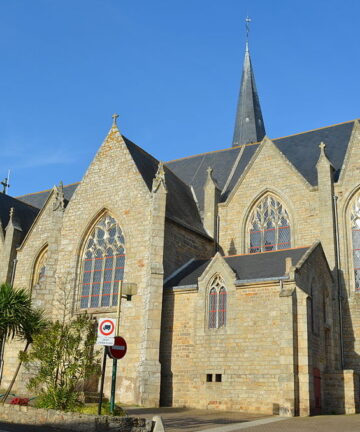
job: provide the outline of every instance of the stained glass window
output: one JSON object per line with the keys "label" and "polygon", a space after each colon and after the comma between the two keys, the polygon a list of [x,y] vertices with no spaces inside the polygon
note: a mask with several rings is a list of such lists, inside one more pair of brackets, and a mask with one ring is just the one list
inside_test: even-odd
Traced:
{"label": "stained glass window", "polygon": [[215,328],[224,327],[226,324],[227,300],[227,293],[222,279],[218,274],[214,279],[211,285],[209,293],[209,305],[208,328]]}
{"label": "stained glass window", "polygon": [[266,195],[257,206],[250,217],[250,226],[249,230],[250,234],[250,241],[249,252],[252,253],[291,248],[290,226],[288,214],[286,210],[280,202],[276,198],[271,195]]}
{"label": "stained glass window", "polygon": [[98,221],[87,239],[82,259],[82,274],[80,296],[80,308],[90,308],[116,306],[118,300],[119,284],[123,279],[125,260],[125,241],[121,230],[114,218],[107,214]]}
{"label": "stained glass window", "polygon": [[351,214],[351,219],[352,241],[353,263],[354,270],[355,288],[356,291],[360,291],[360,195],[356,198],[352,207]]}

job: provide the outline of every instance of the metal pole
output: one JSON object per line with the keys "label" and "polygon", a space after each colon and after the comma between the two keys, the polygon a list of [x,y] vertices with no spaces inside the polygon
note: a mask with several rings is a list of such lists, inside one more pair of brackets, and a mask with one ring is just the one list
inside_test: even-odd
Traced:
{"label": "metal pole", "polygon": [[117,364],[117,360],[113,358],[112,380],[111,387],[110,410],[111,415],[114,415],[115,409],[115,394],[116,384]]}
{"label": "metal pole", "polygon": [[106,364],[107,353],[106,349],[107,350],[106,346],[104,346],[103,362],[102,367],[102,372],[100,388],[100,396],[98,406],[98,415],[101,415],[101,411],[103,398],[103,393],[104,383]]}
{"label": "metal pole", "polygon": [[119,336],[120,322],[121,307],[122,293],[123,285],[123,281],[120,281],[120,283],[118,295],[117,309],[116,324],[116,336]]}
{"label": "metal pole", "polygon": [[[117,360],[113,358],[112,378],[111,387],[110,408],[110,412],[113,416],[114,415],[115,405],[115,396],[116,384],[117,364]],[[121,307],[122,293],[123,283],[121,280],[119,285],[118,300],[117,308],[116,325],[116,336],[119,336],[120,322]]]}

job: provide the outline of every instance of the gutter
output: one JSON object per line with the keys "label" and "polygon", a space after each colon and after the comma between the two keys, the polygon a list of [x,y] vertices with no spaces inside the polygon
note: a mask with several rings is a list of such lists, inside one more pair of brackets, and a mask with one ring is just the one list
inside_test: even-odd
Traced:
{"label": "gutter", "polygon": [[262,282],[266,282],[273,281],[275,282],[283,280],[289,280],[290,278],[289,274],[284,276],[272,277],[253,279],[240,279],[235,281],[235,285],[237,286],[245,284],[257,283]]}

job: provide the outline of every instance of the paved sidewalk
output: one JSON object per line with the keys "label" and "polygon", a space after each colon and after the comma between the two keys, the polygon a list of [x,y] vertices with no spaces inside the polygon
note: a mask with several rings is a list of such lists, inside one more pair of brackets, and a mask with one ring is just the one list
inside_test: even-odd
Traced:
{"label": "paved sidewalk", "polygon": [[[251,432],[356,432],[360,431],[360,414],[354,415],[325,415],[313,417],[297,417],[261,425],[256,425],[257,422],[241,425],[239,429],[233,429],[232,432],[236,432],[237,431],[242,432],[246,431]],[[218,428],[217,432],[227,432]]]}
{"label": "paved sidewalk", "polygon": [[124,407],[128,415],[151,419],[155,416],[161,416],[163,420],[166,432],[193,432],[216,428],[227,425],[242,424],[246,422],[269,417],[270,416],[252,414],[237,412],[231,412],[215,410],[205,410],[181,408],[136,408]]}

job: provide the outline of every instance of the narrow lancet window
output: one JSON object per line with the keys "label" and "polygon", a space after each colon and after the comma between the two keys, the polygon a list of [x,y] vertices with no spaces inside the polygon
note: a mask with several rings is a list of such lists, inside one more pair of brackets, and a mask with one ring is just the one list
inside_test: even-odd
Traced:
{"label": "narrow lancet window", "polygon": [[209,304],[208,327],[211,328],[218,328],[226,326],[227,301],[227,292],[222,279],[218,274],[213,280],[210,287],[209,296]]}
{"label": "narrow lancet window", "polygon": [[36,261],[35,268],[34,266],[33,281],[32,285],[33,287],[37,286],[41,286],[44,283],[46,270],[48,253],[48,249],[46,246],[40,253]]}
{"label": "narrow lancet window", "polygon": [[82,260],[82,274],[80,296],[80,308],[108,307],[117,305],[119,288],[119,284],[123,279],[125,259],[125,241],[121,230],[114,218],[107,214],[98,221],[87,239]]}
{"label": "narrow lancet window", "polygon": [[250,225],[249,229],[250,241],[249,252],[252,253],[291,248],[290,226],[288,213],[281,203],[276,198],[271,195],[267,195],[257,205],[250,218]]}
{"label": "narrow lancet window", "polygon": [[352,243],[353,261],[355,288],[356,291],[360,291],[360,195],[358,195],[352,207],[351,216]]}

